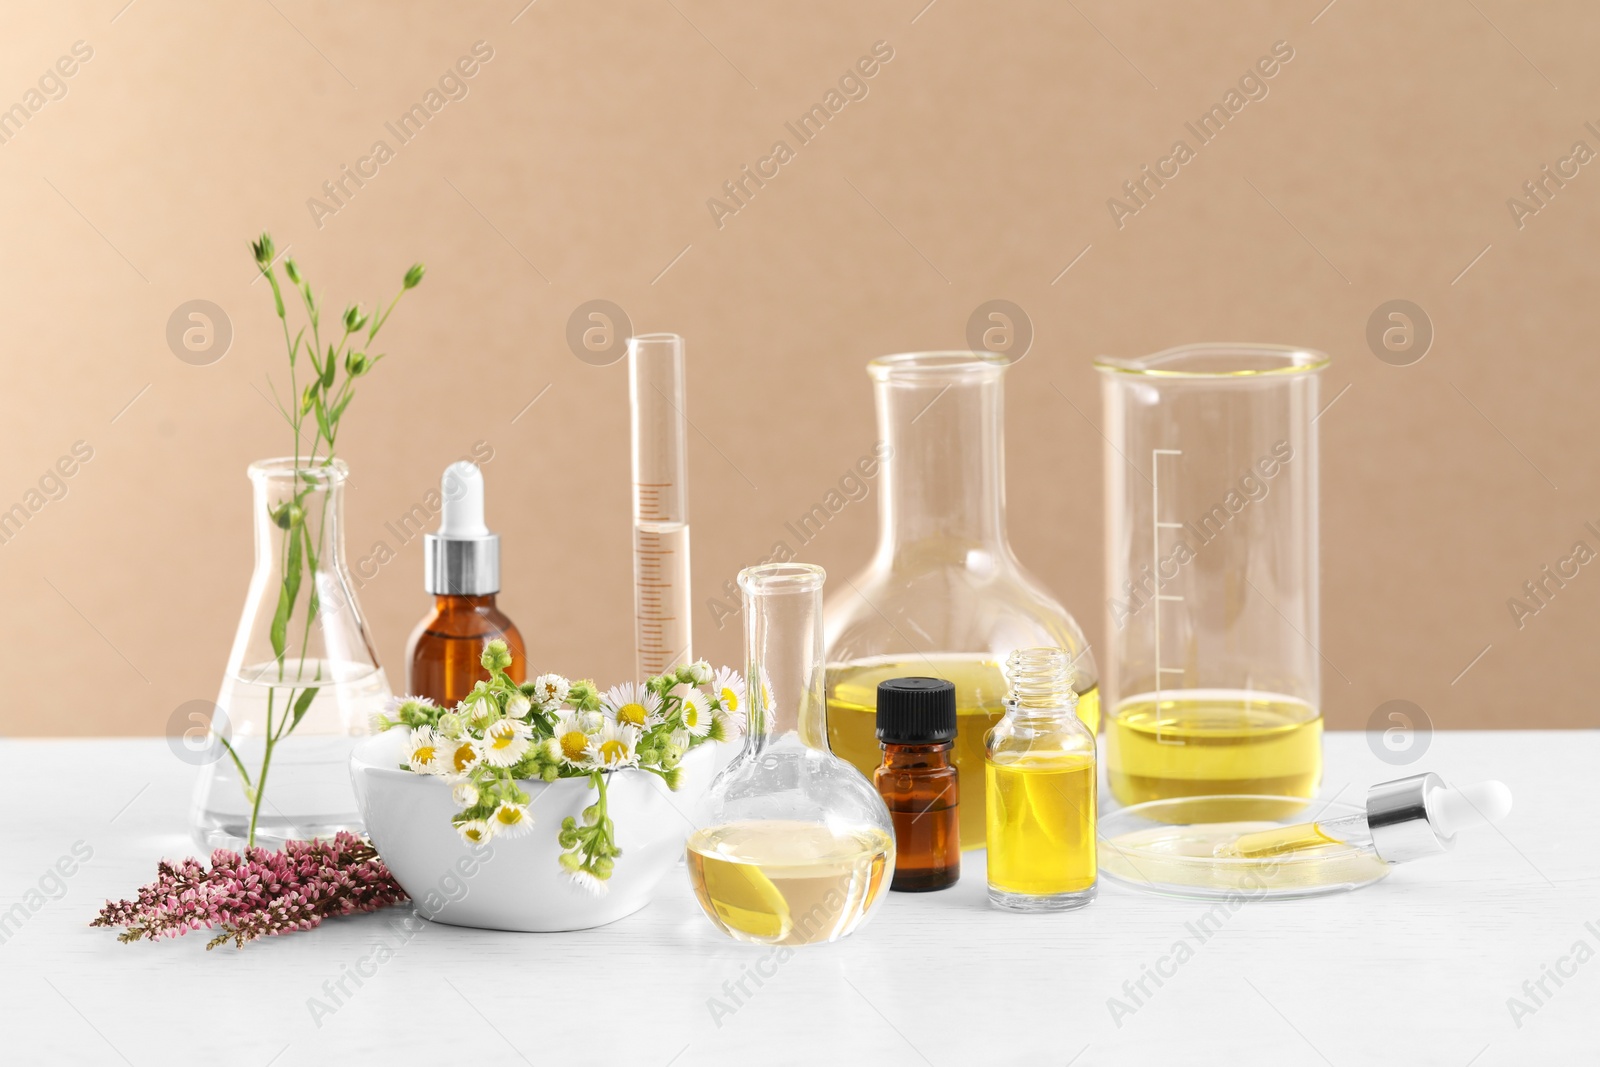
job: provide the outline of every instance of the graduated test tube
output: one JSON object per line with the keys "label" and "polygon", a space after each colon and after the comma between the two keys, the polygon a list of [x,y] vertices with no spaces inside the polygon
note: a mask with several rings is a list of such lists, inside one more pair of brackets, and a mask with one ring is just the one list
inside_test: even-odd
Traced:
{"label": "graduated test tube", "polygon": [[628,340],[632,436],[636,659],[640,681],[692,660],[689,536],[686,475],[686,421],[683,338],[675,334],[657,333],[635,336]]}

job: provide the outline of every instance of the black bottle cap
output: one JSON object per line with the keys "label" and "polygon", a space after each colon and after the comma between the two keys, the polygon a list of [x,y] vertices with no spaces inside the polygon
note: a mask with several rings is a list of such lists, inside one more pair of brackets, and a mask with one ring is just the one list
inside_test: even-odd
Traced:
{"label": "black bottle cap", "polygon": [[876,733],[881,742],[896,744],[934,744],[952,741],[957,735],[957,712],[954,684],[946,680],[927,677],[902,677],[881,682],[877,688]]}

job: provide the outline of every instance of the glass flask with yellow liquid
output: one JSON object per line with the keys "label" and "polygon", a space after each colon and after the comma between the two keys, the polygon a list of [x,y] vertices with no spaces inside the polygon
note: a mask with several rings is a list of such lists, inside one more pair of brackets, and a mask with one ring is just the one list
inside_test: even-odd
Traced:
{"label": "glass flask with yellow liquid", "polygon": [[748,568],[739,575],[745,625],[748,723],[743,749],[713,782],[697,811],[696,828],[687,841],[687,868],[696,897],[713,924],[731,937],[746,942],[784,946],[831,942],[854,932],[886,896],[896,856],[892,823],[884,801],[866,776],[830,752],[824,722],[824,670],[821,605],[825,575],[821,567],[783,562]]}
{"label": "glass flask with yellow liquid", "polygon": [[1315,351],[1267,345],[1205,344],[1172,349],[1142,359],[1097,359],[1102,381],[1107,584],[1105,760],[1110,791],[1124,805],[1185,796],[1255,795],[1310,798],[1318,788],[1322,772],[1318,554],[1318,380],[1329,360]]}
{"label": "glass flask with yellow liquid", "polygon": [[984,735],[1001,716],[1008,688],[1002,664],[1013,649],[1040,646],[1062,647],[1071,655],[1078,696],[1077,713],[1092,733],[1099,721],[1096,665],[1077,621],[1019,564],[1008,542],[1005,523],[1003,390],[1006,361],[972,352],[934,352],[894,355],[870,361],[879,433],[879,538],[876,553],[866,570],[830,593],[824,620],[827,650],[827,732],[833,751],[867,774],[881,761],[875,734],[875,695],[878,682],[907,675],[949,679],[956,687],[959,727],[952,758],[971,788],[965,792],[959,816],[963,849],[982,848],[986,832],[984,792],[976,787],[984,768]]}

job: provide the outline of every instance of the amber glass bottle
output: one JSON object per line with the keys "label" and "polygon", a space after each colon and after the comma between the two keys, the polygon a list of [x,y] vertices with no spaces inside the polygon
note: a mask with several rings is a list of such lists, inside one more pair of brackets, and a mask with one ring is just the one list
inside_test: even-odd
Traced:
{"label": "amber glass bottle", "polygon": [[495,605],[500,586],[498,537],[484,525],[484,492],[482,474],[476,465],[465,461],[448,467],[441,482],[441,522],[439,532],[425,536],[425,590],[434,595],[434,609],[411,634],[407,655],[407,693],[449,707],[465,697],[479,680],[489,677],[480,662],[484,646],[493,639],[505,640],[513,659],[507,673],[518,684],[526,679],[526,658],[523,639],[512,621]]}
{"label": "amber glass bottle", "polygon": [[514,623],[497,607],[495,594],[471,595],[436,594],[432,613],[419,624],[409,643],[407,694],[426,697],[441,705],[449,707],[465,697],[479,680],[489,678],[480,661],[486,643],[497,638],[505,641],[513,658],[507,673],[517,684],[525,681],[526,657],[522,638]]}
{"label": "amber glass bottle", "polygon": [[950,758],[957,731],[956,692],[950,680],[907,676],[882,682],[877,686],[876,731],[882,751],[882,764],[874,772],[874,782],[890,811],[896,838],[896,860],[891,890],[916,892],[943,889],[955,884],[960,875],[959,772]]}

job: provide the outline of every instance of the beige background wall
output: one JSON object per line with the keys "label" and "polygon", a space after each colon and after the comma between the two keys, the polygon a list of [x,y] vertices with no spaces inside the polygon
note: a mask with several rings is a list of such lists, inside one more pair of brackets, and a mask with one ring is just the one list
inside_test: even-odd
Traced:
{"label": "beige background wall", "polygon": [[[717,632],[705,604],[874,442],[865,360],[893,350],[963,346],[968,315],[991,297],[1025,308],[1037,338],[1008,386],[1009,503],[1015,549],[1097,637],[1102,629],[1098,399],[1090,359],[1214,338],[1298,343],[1331,352],[1322,428],[1326,708],[1334,726],[1361,726],[1384,700],[1412,699],[1441,727],[1593,726],[1600,563],[1587,566],[1519,629],[1506,602],[1581,539],[1600,551],[1600,474],[1594,461],[1600,166],[1585,166],[1518,228],[1506,200],[1582,141],[1600,151],[1600,14],[1584,3],[1224,3],[835,2],[816,5],[729,2],[364,4],[101,2],[7,4],[0,40],[0,108],[19,103],[79,40],[94,52],[0,147],[0,508],[11,507],[81,440],[94,454],[0,551],[0,731],[16,734],[159,733],[179,703],[214,696],[251,567],[247,462],[286,451],[286,432],[261,394],[284,361],[267,291],[254,280],[246,240],[267,227],[334,303],[382,297],[415,258],[430,272],[387,329],[390,358],[363,387],[346,422],[352,561],[383,540],[399,552],[360,591],[393,678],[407,633],[423,610],[419,542],[401,544],[382,526],[421,499],[446,462],[488,441],[491,523],[505,536],[506,605],[541,665],[615,681],[632,668],[626,368],[582,363],[564,341],[568,317],[584,300],[614,300],[638,328],[688,336],[696,603],[700,651],[720,662],[738,658],[736,625]],[[1106,204],[1281,41],[1294,50],[1267,88],[1119,230]],[[410,143],[319,228],[305,202],[359,157],[478,40],[494,55]],[[1400,297],[1423,307],[1436,333],[1427,358],[1404,368],[1379,362],[1364,336],[1373,309]],[[194,298],[220,304],[235,330],[227,356],[206,367],[180,362],[164,339],[172,310]],[[814,141],[801,147],[784,130],[880,40],[894,55]],[[838,574],[863,564],[876,527],[875,500],[847,508],[805,554]],[[796,156],[720,229],[705,201],[783,137]]]}

